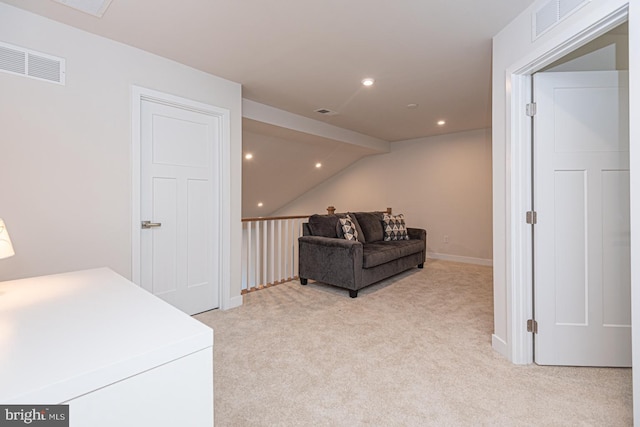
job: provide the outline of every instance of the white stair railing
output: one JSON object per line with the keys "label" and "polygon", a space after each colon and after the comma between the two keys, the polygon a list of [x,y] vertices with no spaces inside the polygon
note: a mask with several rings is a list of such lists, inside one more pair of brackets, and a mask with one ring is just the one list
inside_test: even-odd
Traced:
{"label": "white stair railing", "polygon": [[309,216],[288,216],[286,217],[254,218],[246,218],[242,220],[242,292],[245,293],[293,280],[298,277],[298,239],[302,234],[302,223],[307,221]]}

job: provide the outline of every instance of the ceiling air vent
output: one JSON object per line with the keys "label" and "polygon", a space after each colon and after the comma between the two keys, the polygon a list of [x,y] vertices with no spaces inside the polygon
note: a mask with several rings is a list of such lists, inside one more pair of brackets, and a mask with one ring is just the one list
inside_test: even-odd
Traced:
{"label": "ceiling air vent", "polygon": [[533,41],[548,31],[581,7],[590,2],[592,0],[552,0],[545,3],[533,13],[532,18],[533,23],[532,27]]}
{"label": "ceiling air vent", "polygon": [[26,49],[5,43],[0,42],[0,71],[55,83],[65,85],[65,60],[61,58]]}
{"label": "ceiling air vent", "polygon": [[314,111],[316,112],[324,115],[331,116],[336,115],[339,113],[325,108],[321,108]]}
{"label": "ceiling air vent", "polygon": [[54,1],[65,5],[75,9],[92,15],[101,18],[107,9],[110,5],[112,0],[54,0]]}

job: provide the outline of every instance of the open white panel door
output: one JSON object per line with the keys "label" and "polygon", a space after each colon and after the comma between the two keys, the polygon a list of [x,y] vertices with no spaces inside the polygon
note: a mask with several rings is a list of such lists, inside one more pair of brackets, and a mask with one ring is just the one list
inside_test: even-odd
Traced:
{"label": "open white panel door", "polygon": [[534,199],[537,221],[534,230],[535,317],[538,332],[535,336],[535,362],[544,365],[605,366],[631,367],[630,241],[628,72],[605,71],[601,72],[572,72],[542,73],[534,75],[534,94],[537,110],[534,120]]}

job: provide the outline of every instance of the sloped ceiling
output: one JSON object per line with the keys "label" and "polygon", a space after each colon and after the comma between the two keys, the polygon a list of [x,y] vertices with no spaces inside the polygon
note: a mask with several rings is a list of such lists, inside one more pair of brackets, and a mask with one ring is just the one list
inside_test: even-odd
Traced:
{"label": "sloped ceiling", "polygon": [[[268,216],[274,211],[363,157],[378,153],[372,149],[283,128],[244,118],[243,123],[243,155],[252,154],[252,159],[243,159],[243,217],[259,217]],[[320,168],[315,167],[317,163],[321,164]]]}

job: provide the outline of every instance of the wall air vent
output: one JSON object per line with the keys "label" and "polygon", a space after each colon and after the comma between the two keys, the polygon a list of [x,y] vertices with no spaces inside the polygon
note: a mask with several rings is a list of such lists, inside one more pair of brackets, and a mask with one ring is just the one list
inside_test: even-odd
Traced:
{"label": "wall air vent", "polygon": [[532,40],[536,39],[554,27],[581,7],[590,2],[592,0],[550,0],[537,9],[532,15]]}
{"label": "wall air vent", "polygon": [[321,108],[313,111],[324,115],[331,116],[336,115],[339,113],[325,108]]}
{"label": "wall air vent", "polygon": [[46,81],[63,85],[65,84],[65,59],[22,48],[20,47],[0,42],[0,71]]}

